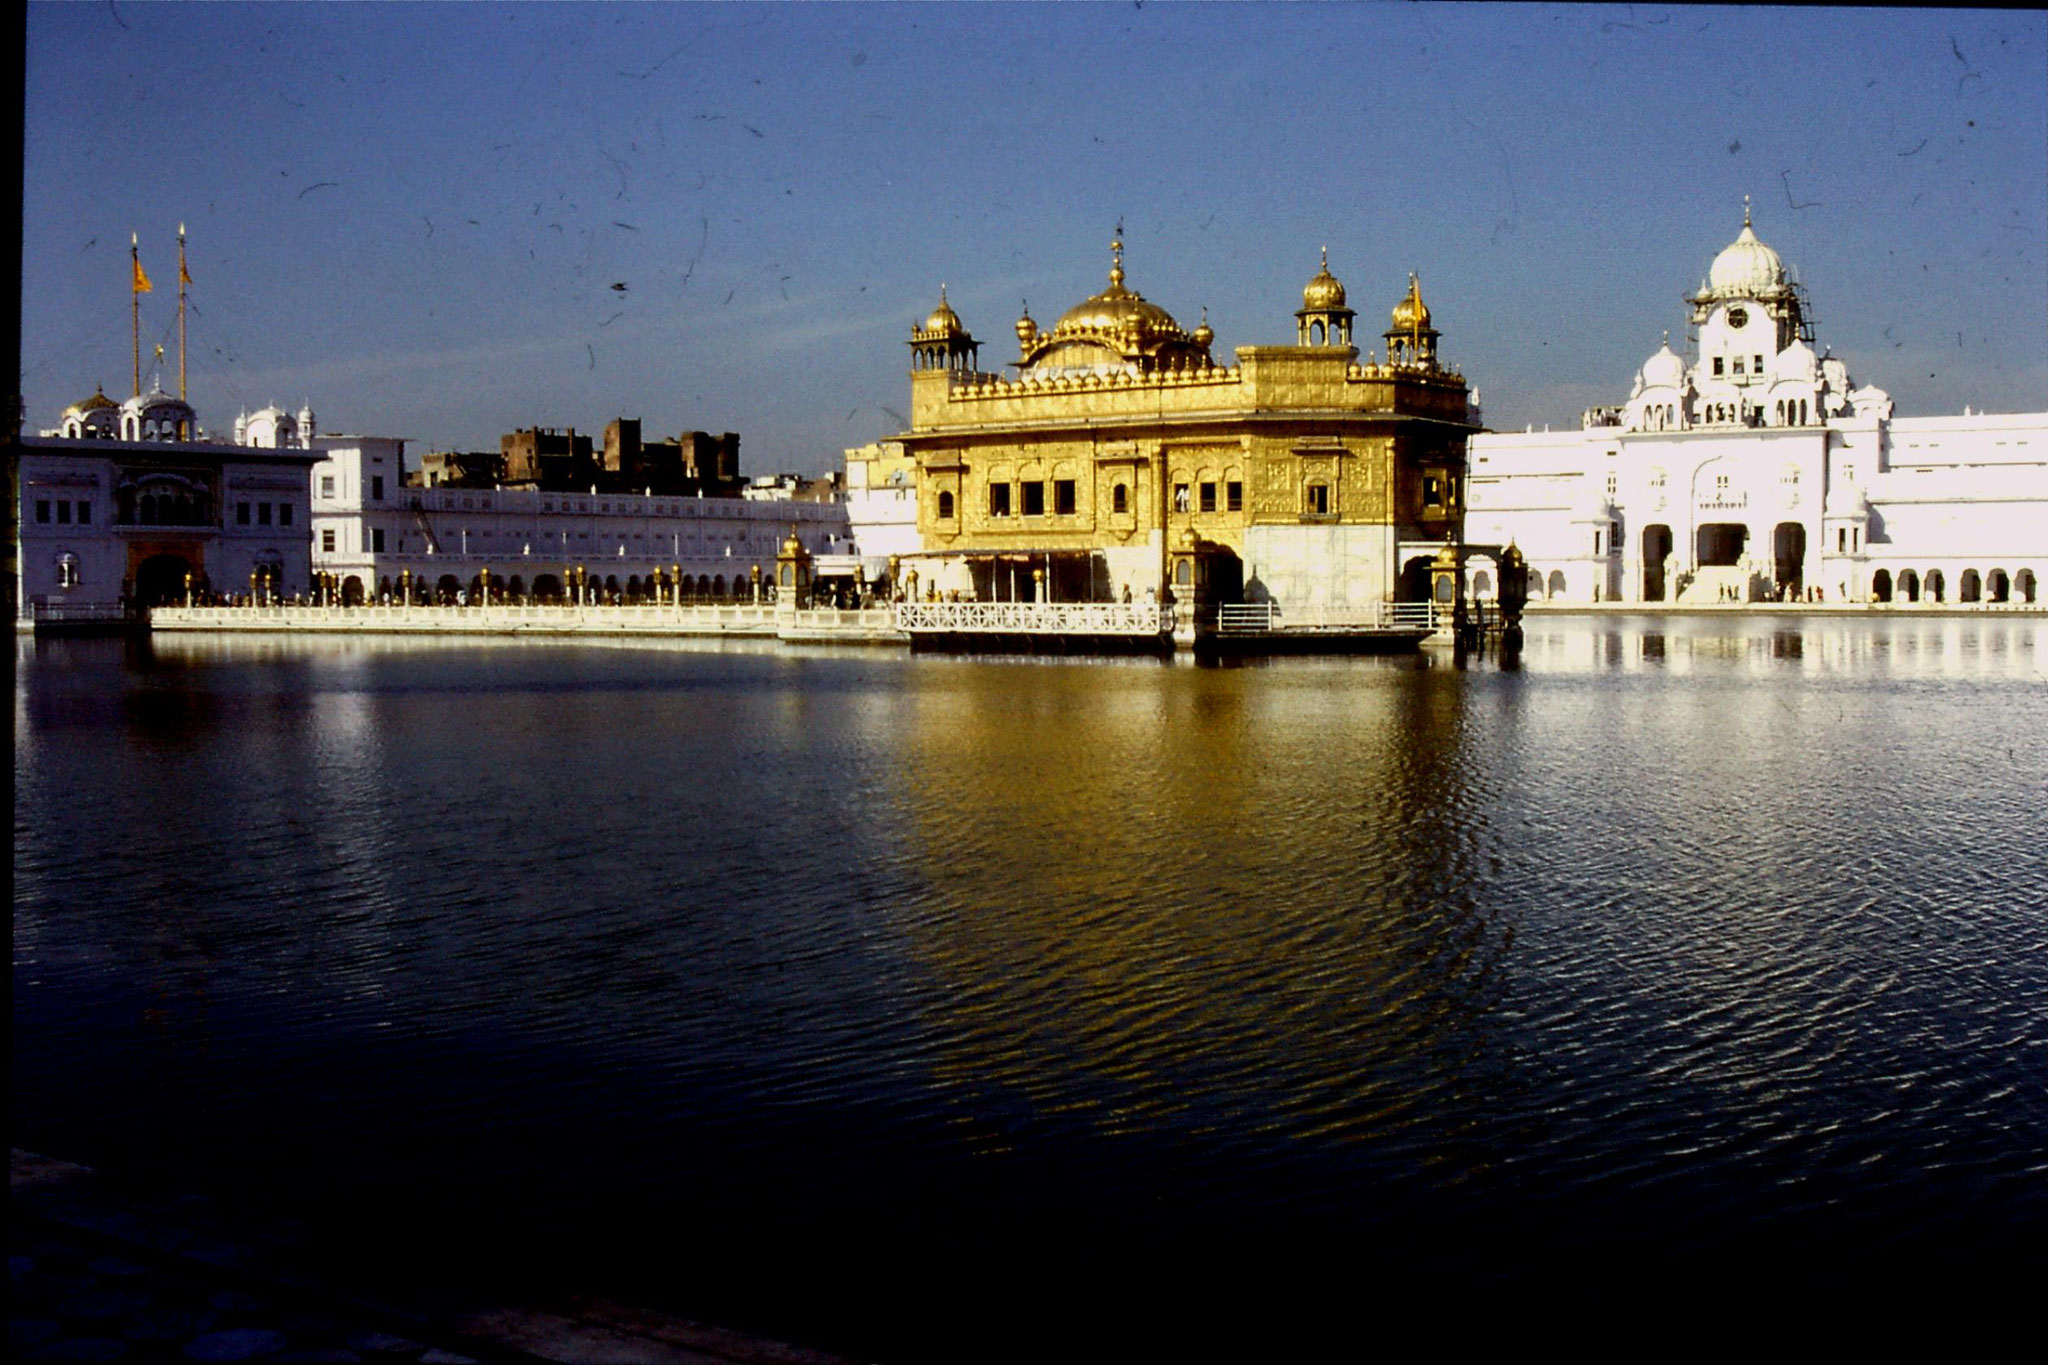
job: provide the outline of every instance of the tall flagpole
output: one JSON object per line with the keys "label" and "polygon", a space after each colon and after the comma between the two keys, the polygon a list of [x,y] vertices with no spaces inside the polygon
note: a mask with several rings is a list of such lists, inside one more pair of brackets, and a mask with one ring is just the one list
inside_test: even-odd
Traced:
{"label": "tall flagpole", "polygon": [[179,318],[180,376],[179,398],[183,402],[187,397],[186,334],[186,287],[191,282],[186,268],[185,225],[181,223],[179,229]]}
{"label": "tall flagpole", "polygon": [[134,396],[140,397],[139,302],[143,276],[139,261],[139,240],[137,234],[131,232],[131,329],[134,365]]}

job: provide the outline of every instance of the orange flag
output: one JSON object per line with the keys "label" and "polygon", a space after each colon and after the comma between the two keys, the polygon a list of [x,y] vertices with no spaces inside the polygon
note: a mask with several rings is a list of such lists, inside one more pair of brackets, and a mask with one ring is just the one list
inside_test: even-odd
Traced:
{"label": "orange flag", "polygon": [[152,292],[153,288],[152,284],[139,262],[139,256],[132,259],[134,277],[133,282],[133,293]]}

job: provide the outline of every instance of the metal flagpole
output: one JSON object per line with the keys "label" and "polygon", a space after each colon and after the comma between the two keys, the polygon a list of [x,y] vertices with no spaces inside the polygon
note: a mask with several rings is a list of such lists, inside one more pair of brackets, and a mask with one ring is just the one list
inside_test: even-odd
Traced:
{"label": "metal flagpole", "polygon": [[139,303],[139,296],[148,286],[139,263],[139,240],[137,234],[131,232],[131,333],[133,349],[133,392],[135,397],[140,397]]}
{"label": "metal flagpole", "polygon": [[182,222],[179,227],[179,316],[180,372],[179,397],[181,401],[187,399],[186,288],[190,281],[186,266],[186,237],[185,226]]}

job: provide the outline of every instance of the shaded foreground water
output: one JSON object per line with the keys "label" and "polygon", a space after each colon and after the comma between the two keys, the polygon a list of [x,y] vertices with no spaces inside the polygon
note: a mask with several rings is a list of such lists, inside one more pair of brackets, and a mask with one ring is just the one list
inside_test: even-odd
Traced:
{"label": "shaded foreground water", "polygon": [[17,1145],[314,1212],[392,1264],[590,1289],[893,1359],[968,1358],[1058,1342],[1081,1313],[1109,1308],[1148,1340],[1234,1323],[1338,1331],[1378,1293],[1527,1287],[1560,1276],[1990,1272],[2033,1257],[2048,1224],[2048,623],[2028,619],[1778,620],[1537,620],[1519,671],[1447,660],[1291,660],[1225,670],[1142,662],[955,660],[746,647],[268,640],[50,641],[17,647],[12,1139]]}

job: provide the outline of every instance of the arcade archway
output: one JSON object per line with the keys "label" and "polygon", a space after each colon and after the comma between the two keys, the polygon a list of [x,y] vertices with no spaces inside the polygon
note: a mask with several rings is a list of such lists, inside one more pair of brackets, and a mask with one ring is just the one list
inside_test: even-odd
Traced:
{"label": "arcade archway", "polygon": [[1806,552],[1806,529],[1801,522],[1781,522],[1774,528],[1773,537],[1774,576],[1776,584],[1784,590],[1788,596],[1796,597],[1803,592],[1803,569]]}
{"label": "arcade archway", "polygon": [[1696,561],[1702,567],[1729,567],[1739,563],[1747,546],[1748,526],[1737,523],[1707,523],[1699,526],[1696,535]]}
{"label": "arcade archway", "polygon": [[197,582],[196,566],[184,556],[172,553],[158,553],[143,559],[137,566],[134,577],[134,600],[136,605],[145,608],[183,603],[187,589],[186,578],[190,573]]}
{"label": "arcade archway", "polygon": [[1398,600],[1405,602],[1425,602],[1431,599],[1431,557],[1410,558],[1399,575]]}
{"label": "arcade archway", "polygon": [[1666,573],[1668,561],[1673,551],[1674,539],[1670,525],[1653,523],[1642,532],[1642,600],[1648,602],[1665,600],[1667,589]]}

